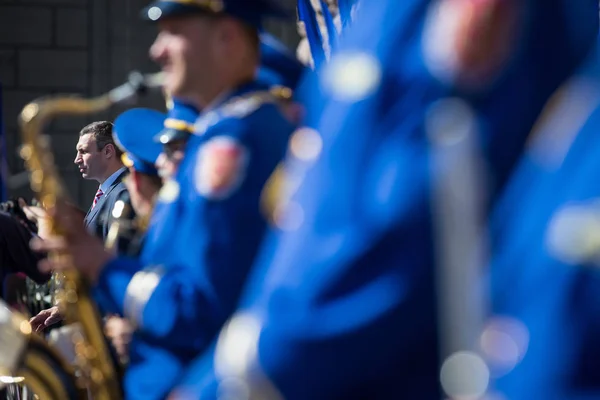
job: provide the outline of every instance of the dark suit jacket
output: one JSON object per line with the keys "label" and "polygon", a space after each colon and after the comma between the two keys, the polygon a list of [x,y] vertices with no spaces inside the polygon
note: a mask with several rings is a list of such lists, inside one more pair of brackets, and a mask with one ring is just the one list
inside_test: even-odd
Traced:
{"label": "dark suit jacket", "polygon": [[112,212],[115,204],[118,200],[127,199],[129,198],[127,190],[124,183],[121,181],[127,176],[128,172],[126,169],[123,173],[122,172],[99,200],[95,207],[89,209],[84,219],[84,223],[87,230],[101,238],[104,242],[106,238],[112,222]]}

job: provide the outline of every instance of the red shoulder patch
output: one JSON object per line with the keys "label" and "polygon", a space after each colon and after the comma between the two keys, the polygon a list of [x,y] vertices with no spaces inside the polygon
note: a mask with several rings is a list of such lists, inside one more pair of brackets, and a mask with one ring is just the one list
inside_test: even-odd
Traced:
{"label": "red shoulder patch", "polygon": [[248,153],[246,148],[234,138],[226,136],[219,136],[209,140],[203,145],[199,151],[196,165],[195,176],[195,180],[196,188],[199,194],[205,197],[213,199],[223,199],[227,197],[240,185],[243,180],[247,166],[248,160]]}

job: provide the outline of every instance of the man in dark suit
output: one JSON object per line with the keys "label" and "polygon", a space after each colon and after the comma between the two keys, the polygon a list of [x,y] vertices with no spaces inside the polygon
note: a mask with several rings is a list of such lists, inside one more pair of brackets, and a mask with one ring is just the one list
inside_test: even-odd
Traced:
{"label": "man in dark suit", "polygon": [[127,190],[125,185],[122,181],[127,174],[127,170],[121,161],[122,151],[115,145],[112,133],[113,123],[106,121],[100,121],[89,124],[81,130],[79,140],[76,147],[77,153],[74,162],[78,167],[84,179],[97,180],[99,187],[84,220],[84,224],[88,230],[104,240],[107,236],[111,221],[111,212],[117,200],[127,197]]}

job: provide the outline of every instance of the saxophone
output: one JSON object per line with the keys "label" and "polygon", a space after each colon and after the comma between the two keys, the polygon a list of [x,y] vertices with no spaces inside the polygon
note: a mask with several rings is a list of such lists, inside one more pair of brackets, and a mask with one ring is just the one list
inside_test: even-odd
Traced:
{"label": "saxophone", "polygon": [[[60,178],[56,168],[48,137],[41,134],[42,130],[47,122],[54,117],[61,115],[83,115],[104,111],[113,105],[133,100],[147,90],[162,86],[163,77],[161,73],[146,75],[132,72],[127,83],[112,90],[106,94],[92,99],[85,99],[73,96],[61,96],[37,100],[25,106],[20,115],[20,122],[23,144],[21,154],[31,175],[31,187],[43,205],[48,208],[68,199],[65,187]],[[81,329],[73,337],[76,373],[72,373],[79,391],[85,390],[91,398],[99,400],[112,400],[122,398],[119,373],[104,335],[100,316],[89,292],[89,288],[83,278],[74,267],[62,273],[61,285],[57,291],[57,300],[67,324],[77,324]],[[27,338],[36,338],[30,332],[31,328],[21,321],[15,329],[10,330],[14,337]],[[30,373],[24,375],[25,381],[32,385],[32,390],[50,394],[44,384],[35,385],[35,376]],[[61,236],[61,227],[51,220],[50,224],[52,233]],[[41,360],[36,365],[44,370],[43,377],[51,372]],[[39,397],[51,399],[66,399],[64,392],[58,396]],[[24,370],[36,370],[31,365],[23,365]],[[49,254],[48,257],[64,257],[60,254]],[[2,341],[2,335],[9,335],[5,332],[0,332],[0,345]],[[31,339],[30,344],[38,339]]]}

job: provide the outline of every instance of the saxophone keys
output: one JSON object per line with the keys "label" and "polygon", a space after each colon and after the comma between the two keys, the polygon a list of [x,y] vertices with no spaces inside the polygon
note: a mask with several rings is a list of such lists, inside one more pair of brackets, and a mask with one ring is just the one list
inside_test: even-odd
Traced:
{"label": "saxophone keys", "polygon": [[102,372],[97,368],[93,368],[90,373],[90,378],[93,383],[97,385],[101,385],[104,381],[104,376]]}
{"label": "saxophone keys", "polygon": [[74,304],[77,302],[78,298],[77,292],[74,290],[67,290],[65,294],[65,301],[70,304]]}
{"label": "saxophone keys", "polygon": [[31,187],[34,192],[39,192],[41,191],[44,177],[44,173],[43,170],[39,169],[34,171],[31,174],[30,181]]}
{"label": "saxophone keys", "polygon": [[22,159],[26,161],[30,160],[33,150],[32,151],[32,146],[28,144],[24,144],[26,145],[22,145],[19,151],[19,154]]}

